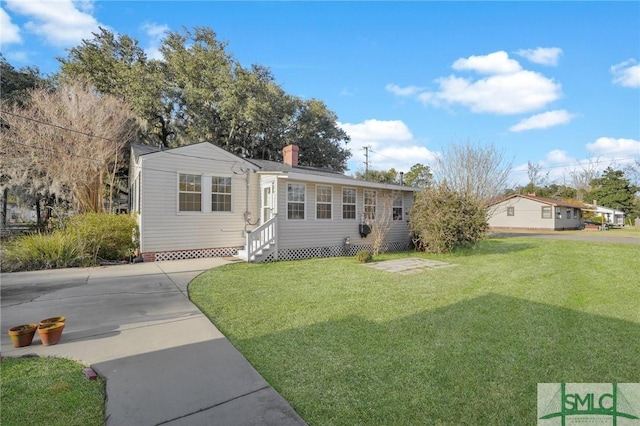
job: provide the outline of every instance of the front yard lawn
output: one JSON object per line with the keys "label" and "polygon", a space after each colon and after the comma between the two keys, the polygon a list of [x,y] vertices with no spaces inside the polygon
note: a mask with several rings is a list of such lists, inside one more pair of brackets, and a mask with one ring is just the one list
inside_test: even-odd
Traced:
{"label": "front yard lawn", "polygon": [[450,262],[458,266],[405,275],[373,270],[349,258],[316,259],[268,264],[234,264],[214,269],[198,277],[189,287],[190,297],[282,396],[310,425],[401,424],[536,424],[537,382],[640,382],[640,249],[639,245],[516,238],[486,240],[476,249],[443,256],[412,253],[387,254],[375,260],[414,256]]}
{"label": "front yard lawn", "polygon": [[77,426],[104,425],[105,382],[100,378],[92,381],[87,380],[82,371],[84,367],[75,361],[50,357],[29,357],[25,358],[3,358],[1,365],[1,401],[0,422],[3,426],[44,425]]}

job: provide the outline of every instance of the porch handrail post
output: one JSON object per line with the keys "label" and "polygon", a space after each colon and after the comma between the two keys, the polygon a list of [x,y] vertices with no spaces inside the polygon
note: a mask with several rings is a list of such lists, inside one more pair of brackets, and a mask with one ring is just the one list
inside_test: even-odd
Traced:
{"label": "porch handrail post", "polygon": [[276,262],[278,259],[278,219],[277,214],[276,212],[273,216],[274,220],[274,230],[273,234],[274,244],[274,248],[273,257]]}

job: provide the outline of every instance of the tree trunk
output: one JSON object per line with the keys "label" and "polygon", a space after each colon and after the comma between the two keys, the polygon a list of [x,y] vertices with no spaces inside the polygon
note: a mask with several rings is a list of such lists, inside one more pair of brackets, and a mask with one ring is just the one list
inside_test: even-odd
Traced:
{"label": "tree trunk", "polygon": [[7,218],[8,196],[8,188],[4,188],[3,192],[2,219],[2,226],[6,228],[7,221],[6,216]]}
{"label": "tree trunk", "polygon": [[41,205],[40,207],[41,197],[38,195],[36,195],[35,207],[36,211],[36,215],[37,221],[36,220],[38,230],[42,231]]}

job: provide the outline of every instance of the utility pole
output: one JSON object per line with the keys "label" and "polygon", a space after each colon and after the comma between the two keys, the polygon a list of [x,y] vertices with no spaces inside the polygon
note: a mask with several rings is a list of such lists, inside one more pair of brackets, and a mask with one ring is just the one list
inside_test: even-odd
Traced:
{"label": "utility pole", "polygon": [[368,180],[369,162],[369,149],[371,149],[371,148],[370,144],[369,146],[365,146],[363,149],[365,150],[365,179]]}

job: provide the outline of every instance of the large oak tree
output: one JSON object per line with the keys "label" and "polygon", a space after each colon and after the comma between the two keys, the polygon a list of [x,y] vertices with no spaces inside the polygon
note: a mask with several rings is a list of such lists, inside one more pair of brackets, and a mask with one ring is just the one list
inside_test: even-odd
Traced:
{"label": "large oak tree", "polygon": [[82,77],[90,79],[100,93],[112,94],[130,102],[136,114],[147,122],[147,127],[143,135],[147,142],[171,147],[206,141],[212,142],[234,153],[251,158],[281,160],[283,146],[296,142],[300,148],[300,164],[344,171],[351,152],[345,147],[350,137],[338,126],[336,115],[322,102],[316,99],[306,100],[286,93],[277,83],[269,70],[259,64],[244,68],[227,50],[227,44],[218,40],[215,33],[209,28],[198,27],[191,30],[186,29],[167,33],[159,50],[162,56],[159,60],[148,58],[135,39],[125,35],[117,36],[103,28],[90,39],[71,49],[66,58],[60,58],[62,77],[73,78]]}

